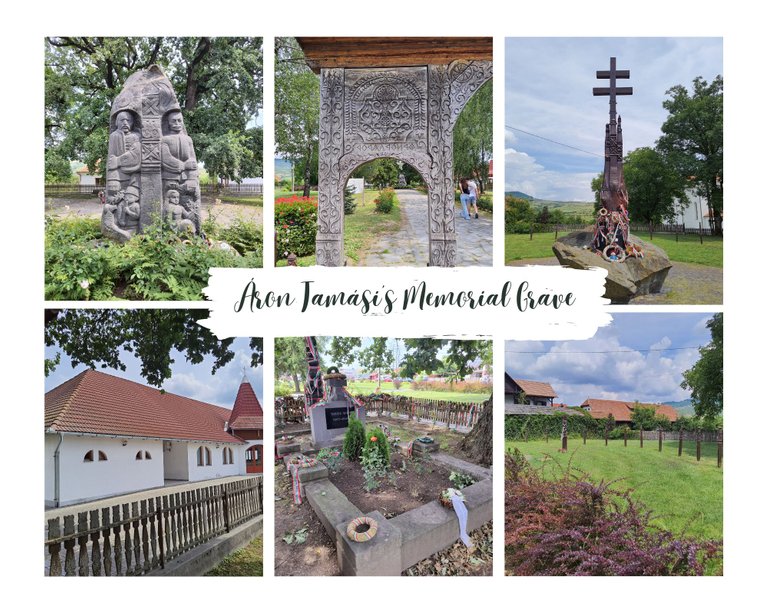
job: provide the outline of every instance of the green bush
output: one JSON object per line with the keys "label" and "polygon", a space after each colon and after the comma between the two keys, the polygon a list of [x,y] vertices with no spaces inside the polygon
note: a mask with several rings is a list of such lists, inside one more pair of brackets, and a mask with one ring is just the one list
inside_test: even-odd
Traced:
{"label": "green bush", "polygon": [[361,455],[364,458],[369,455],[373,449],[378,450],[378,453],[385,463],[386,468],[390,466],[390,456],[389,443],[385,434],[380,428],[376,427],[365,434],[365,439]]}
{"label": "green bush", "polygon": [[101,237],[99,220],[81,218],[63,219],[46,218],[45,243],[45,299],[50,300],[106,300],[112,297],[115,283],[121,271],[119,246],[109,241],[97,241]]}
{"label": "green bush", "polygon": [[306,256],[314,253],[317,228],[317,198],[292,196],[288,198],[280,198],[275,200],[275,219],[276,243],[277,251],[283,258],[292,252],[298,256]]}
{"label": "green bush", "polygon": [[365,429],[363,423],[354,416],[350,416],[347,430],[344,437],[343,448],[343,456],[349,460],[355,461],[360,458],[365,442]]}
{"label": "green bush", "polygon": [[[507,415],[505,419],[505,439],[513,440],[542,439],[546,437],[560,438],[562,429],[562,415]],[[586,414],[581,416],[567,415],[567,420],[569,437],[573,438],[581,436],[586,431],[588,437],[597,438],[602,438],[604,435],[605,419],[596,419]]]}
{"label": "green bush", "polygon": [[230,227],[221,229],[221,231],[217,233],[216,238],[224,241],[236,249],[239,254],[244,255],[255,252],[263,254],[263,237],[262,228],[254,222],[238,217]]}
{"label": "green bush", "polygon": [[390,213],[394,207],[396,197],[394,188],[385,188],[380,191],[379,195],[375,200],[375,211],[379,213],[386,214]]}
{"label": "green bush", "polygon": [[477,203],[478,209],[483,211],[487,211],[489,212],[493,210],[493,199],[491,195],[484,194],[479,196]]}

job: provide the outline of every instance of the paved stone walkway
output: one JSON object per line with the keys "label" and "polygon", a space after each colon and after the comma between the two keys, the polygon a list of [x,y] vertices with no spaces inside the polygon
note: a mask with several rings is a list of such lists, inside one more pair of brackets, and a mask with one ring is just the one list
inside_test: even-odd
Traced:
{"label": "paved stone walkway", "polygon": [[[400,205],[402,220],[400,230],[383,234],[377,237],[365,254],[361,254],[359,266],[426,266],[429,260],[428,247],[427,212],[427,195],[414,190],[397,190],[397,195]],[[481,212],[479,219],[464,220],[460,216],[461,208],[456,206],[457,251],[456,266],[492,266],[492,215],[488,212]]]}

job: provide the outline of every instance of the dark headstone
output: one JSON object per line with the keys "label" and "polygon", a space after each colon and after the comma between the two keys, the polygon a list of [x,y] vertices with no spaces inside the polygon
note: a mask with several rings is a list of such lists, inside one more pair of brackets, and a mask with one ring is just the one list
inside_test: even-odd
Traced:
{"label": "dark headstone", "polygon": [[196,156],[191,138],[186,133],[180,107],[170,82],[159,67],[153,65],[149,69],[140,71],[130,76],[112,106],[110,120],[110,133],[106,171],[106,200],[102,214],[102,233],[109,238],[122,242],[143,231],[158,218],[165,217],[178,232],[200,234],[200,191]]}

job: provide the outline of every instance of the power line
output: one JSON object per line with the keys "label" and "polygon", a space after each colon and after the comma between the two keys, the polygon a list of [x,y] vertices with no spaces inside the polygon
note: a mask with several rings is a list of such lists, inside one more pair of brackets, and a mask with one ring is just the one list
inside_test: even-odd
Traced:
{"label": "power line", "polygon": [[696,349],[700,349],[701,346],[687,346],[682,347],[659,349],[638,349],[616,350],[594,351],[560,351],[556,352],[544,351],[525,351],[505,350],[505,353],[510,354],[550,354],[554,355],[575,354],[604,354],[627,353],[633,353],[680,351],[678,350]]}
{"label": "power line", "polygon": [[581,149],[577,147],[553,140],[546,137],[517,128],[513,127],[514,126],[505,125],[505,129],[506,128],[520,132],[549,142],[581,152],[590,155],[601,158],[601,159],[606,157],[600,154]]}

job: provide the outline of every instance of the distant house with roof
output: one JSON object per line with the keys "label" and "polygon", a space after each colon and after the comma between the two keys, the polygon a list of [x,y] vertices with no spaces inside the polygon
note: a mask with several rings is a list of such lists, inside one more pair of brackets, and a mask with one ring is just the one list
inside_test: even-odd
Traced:
{"label": "distant house with roof", "polygon": [[594,418],[607,418],[611,414],[615,420],[617,425],[622,424],[629,425],[632,421],[632,411],[636,406],[645,407],[651,407],[655,409],[656,416],[666,417],[671,422],[677,421],[677,413],[675,409],[668,405],[662,404],[627,402],[626,401],[598,399],[588,398],[580,406]]}
{"label": "distant house with roof", "polygon": [[550,383],[527,380],[511,376],[509,373],[505,373],[505,398],[510,397],[513,403],[523,405],[552,406],[557,395]]}
{"label": "distant house with roof", "polygon": [[105,187],[105,182],[102,174],[93,174],[87,165],[83,165],[74,172],[78,175],[80,185],[85,185],[97,187]]}
{"label": "distant house with roof", "polygon": [[250,384],[245,378],[240,386],[233,410],[173,394],[94,370],[86,370],[46,393],[45,398],[45,497],[47,506],[58,506],[174,484],[240,475],[261,470],[263,453],[263,412]]}
{"label": "distant house with roof", "polygon": [[580,411],[570,408],[563,404],[553,402],[557,395],[550,383],[527,380],[511,376],[509,373],[505,373],[505,415],[512,416],[543,415],[583,415]]}

